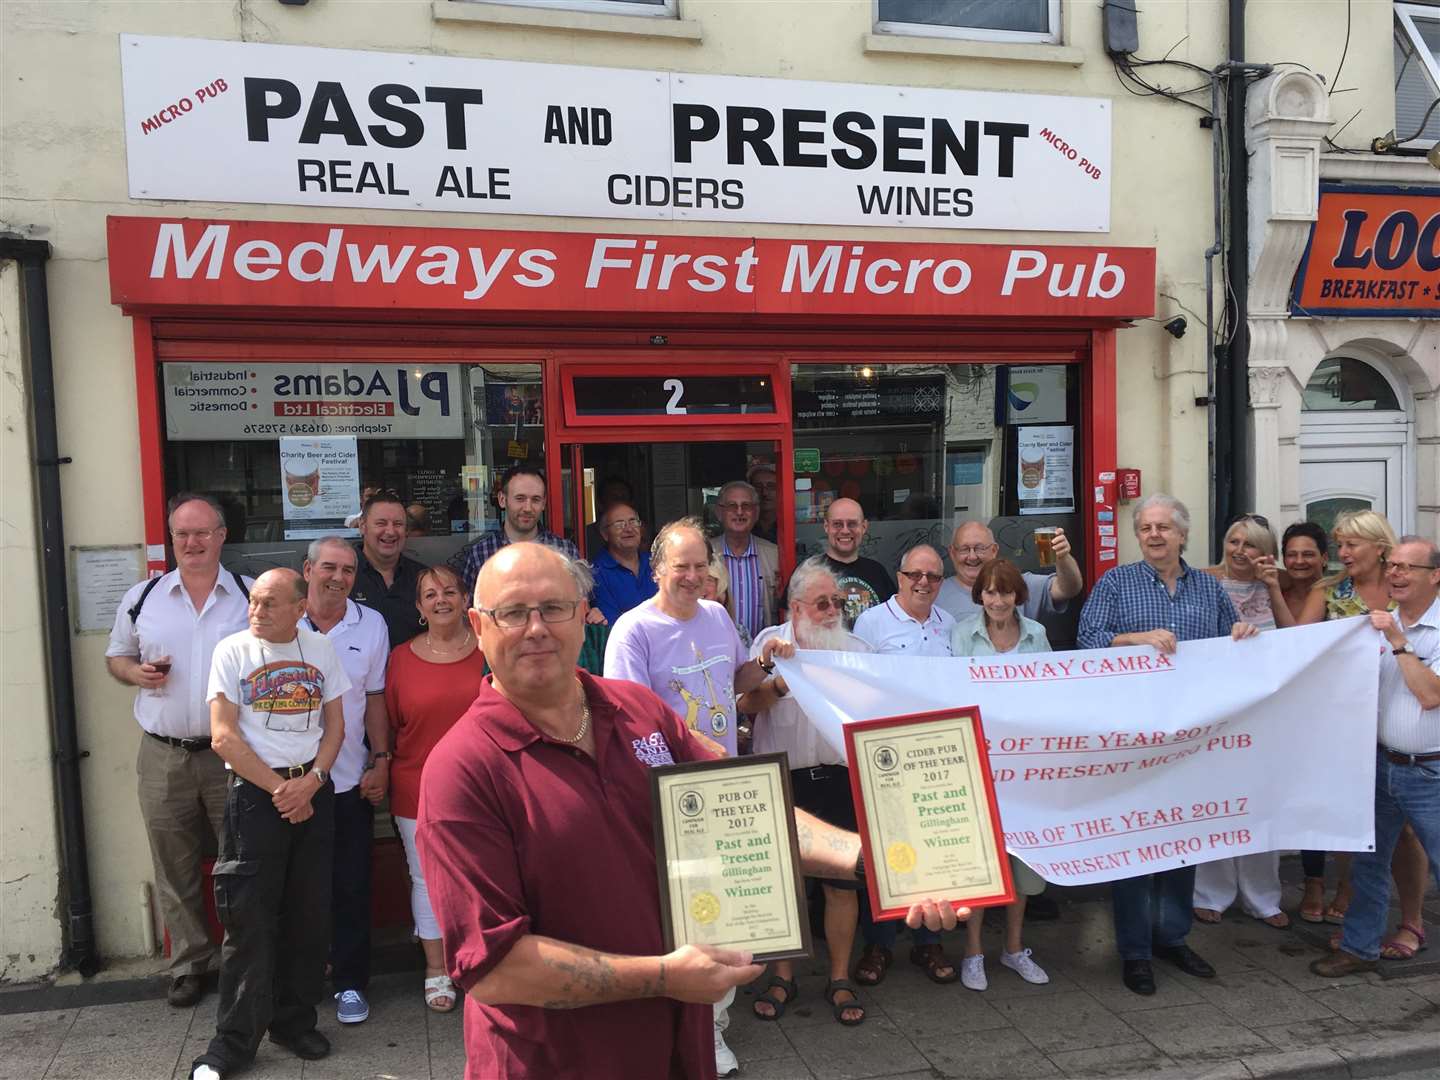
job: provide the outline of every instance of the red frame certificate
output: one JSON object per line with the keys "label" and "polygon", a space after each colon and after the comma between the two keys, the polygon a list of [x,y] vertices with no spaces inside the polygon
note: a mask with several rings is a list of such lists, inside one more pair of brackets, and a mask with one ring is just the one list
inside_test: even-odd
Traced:
{"label": "red frame certificate", "polygon": [[849,723],[843,728],[873,918],[878,920],[902,918],[914,903],[929,898],[973,908],[1007,904],[1016,899],[978,707],[967,707]]}

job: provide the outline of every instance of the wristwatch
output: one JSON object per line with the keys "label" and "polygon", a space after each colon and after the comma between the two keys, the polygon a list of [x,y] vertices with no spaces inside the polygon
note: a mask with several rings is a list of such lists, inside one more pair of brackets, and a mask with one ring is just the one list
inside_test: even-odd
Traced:
{"label": "wristwatch", "polygon": [[387,751],[380,751],[375,753],[370,757],[369,762],[366,767],[367,770],[373,767],[375,763],[381,760],[393,760],[393,756],[391,752]]}
{"label": "wristwatch", "polygon": [[1413,645],[1408,641],[1401,645],[1392,649],[1392,654],[1398,657],[1404,654],[1416,655],[1416,651]]}
{"label": "wristwatch", "polygon": [[757,663],[764,673],[767,675],[773,674],[775,667],[773,660],[767,663],[763,660],[757,658]]}
{"label": "wristwatch", "polygon": [[319,779],[321,788],[329,781],[329,771],[317,766],[310,771]]}

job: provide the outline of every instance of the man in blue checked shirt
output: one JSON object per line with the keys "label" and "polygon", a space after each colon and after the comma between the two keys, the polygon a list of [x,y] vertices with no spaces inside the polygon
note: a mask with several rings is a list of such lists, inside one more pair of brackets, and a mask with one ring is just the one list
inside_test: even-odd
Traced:
{"label": "man in blue checked shirt", "polygon": [[[1185,505],[1169,495],[1153,494],[1138,504],[1132,521],[1144,560],[1115,568],[1100,578],[1085,605],[1080,620],[1078,644],[1083,649],[1149,645],[1164,653],[1174,653],[1179,642],[1230,635],[1235,641],[1257,634],[1257,627],[1241,621],[1217,578],[1189,566],[1182,557],[1191,523]],[[1186,938],[1192,925],[1195,867],[1189,866],[1112,883],[1112,897],[1117,945],[1122,958],[1124,984],[1136,994],[1153,995],[1156,990],[1151,961],[1153,955],[1170,961],[1186,973],[1201,978],[1214,978],[1214,968],[1186,945]]]}
{"label": "man in blue checked shirt", "polygon": [[[573,543],[544,529],[541,524],[546,498],[546,482],[544,474],[538,467],[524,462],[509,467],[501,476],[496,495],[496,501],[504,516],[500,529],[488,533],[460,550],[449,560],[449,564],[461,578],[468,603],[472,603],[475,583],[484,562],[503,547],[516,542],[537,542],[556,550],[573,559],[578,558],[578,551]],[[604,621],[596,610],[592,621]]]}

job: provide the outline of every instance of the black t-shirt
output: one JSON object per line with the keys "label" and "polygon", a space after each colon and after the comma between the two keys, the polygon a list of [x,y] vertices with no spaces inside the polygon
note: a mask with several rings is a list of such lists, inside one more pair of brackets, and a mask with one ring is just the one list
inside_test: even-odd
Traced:
{"label": "black t-shirt", "polygon": [[853,562],[841,562],[826,554],[825,560],[836,578],[840,594],[846,598],[845,609],[845,624],[848,629],[853,629],[855,621],[864,610],[886,601],[896,594],[896,586],[889,574],[878,561],[860,556]]}
{"label": "black t-shirt", "polygon": [[420,574],[427,568],[417,561],[402,555],[397,564],[393,584],[387,587],[383,577],[367,560],[362,549],[357,547],[358,565],[351,597],[355,602],[376,610],[385,619],[392,649],[416,636],[423,629],[416,603],[417,584]]}

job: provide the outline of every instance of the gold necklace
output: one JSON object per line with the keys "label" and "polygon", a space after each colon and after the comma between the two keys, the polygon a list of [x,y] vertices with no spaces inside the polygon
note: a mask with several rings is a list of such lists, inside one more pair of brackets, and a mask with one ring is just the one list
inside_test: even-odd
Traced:
{"label": "gold necklace", "polygon": [[426,640],[427,646],[431,651],[437,655],[455,655],[463,651],[470,644],[470,631],[467,629],[459,646],[455,650],[445,651],[434,647],[430,631],[426,631]]}
{"label": "gold necklace", "polygon": [[588,732],[591,720],[591,711],[582,685],[577,682],[581,690],[581,721],[577,733],[570,738],[555,736],[556,741],[571,745],[575,745],[581,742]]}

